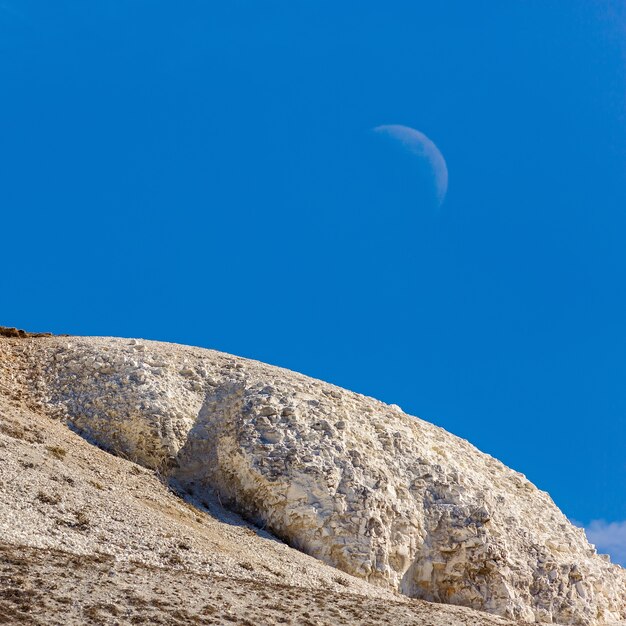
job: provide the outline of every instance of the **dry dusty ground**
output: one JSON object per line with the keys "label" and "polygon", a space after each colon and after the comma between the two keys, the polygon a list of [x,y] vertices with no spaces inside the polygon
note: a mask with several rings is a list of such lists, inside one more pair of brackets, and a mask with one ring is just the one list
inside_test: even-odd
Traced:
{"label": "dry dusty ground", "polygon": [[82,624],[152,624],[175,625],[198,624],[241,624],[249,626],[265,624],[295,624],[309,626],[320,624],[361,624],[400,625],[417,624],[425,626],[472,625],[506,623],[463,608],[442,606],[419,601],[405,602],[331,591],[323,587],[311,589],[251,579],[238,579],[198,574],[182,570],[152,567],[132,562],[117,561],[108,555],[82,556],[56,550],[42,550],[2,545],[0,549],[0,623],[55,625]]}
{"label": "dry dusty ground", "polygon": [[41,339],[0,338],[0,624],[82,625],[87,624],[373,624],[440,626],[489,626],[513,624],[507,620],[464,608],[433,604],[394,594],[343,573],[293,549],[221,507],[218,501],[196,502],[144,468],[95,447],[33,406],[17,363],[11,361],[5,343],[37,341]]}

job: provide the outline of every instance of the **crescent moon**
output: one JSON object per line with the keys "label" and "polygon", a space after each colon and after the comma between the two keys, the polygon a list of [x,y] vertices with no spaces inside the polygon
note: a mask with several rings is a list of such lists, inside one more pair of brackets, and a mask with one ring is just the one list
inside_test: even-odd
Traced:
{"label": "crescent moon", "polygon": [[439,205],[443,203],[447,192],[448,182],[448,170],[444,157],[433,141],[420,131],[403,125],[382,125],[374,128],[374,132],[387,135],[397,140],[408,150],[413,154],[426,158],[429,162],[434,172],[436,192]]}

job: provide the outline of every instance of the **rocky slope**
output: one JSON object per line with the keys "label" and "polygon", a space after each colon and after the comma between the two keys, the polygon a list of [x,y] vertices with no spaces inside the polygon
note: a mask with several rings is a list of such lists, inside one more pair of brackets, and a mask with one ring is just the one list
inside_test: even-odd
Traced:
{"label": "rocky slope", "polygon": [[[99,338],[0,339],[3,386],[27,399],[31,410],[61,419],[84,438],[159,474],[200,503],[214,499],[297,548],[349,574],[412,597],[467,606],[521,621],[571,624],[608,624],[626,620],[626,572],[595,553],[581,530],[572,526],[547,496],[518,474],[459,438],[386,404],[282,369],[202,349],[134,340]],[[138,551],[155,559],[155,538]],[[117,508],[125,490],[118,490],[110,505]],[[76,513],[65,522],[81,525]],[[149,519],[142,519],[137,528],[151,527]],[[147,560],[146,565],[163,566],[163,562]]]}
{"label": "rocky slope", "polygon": [[[508,621],[460,607],[443,606],[399,596],[342,573],[282,543],[223,508],[216,499],[203,504],[184,494],[178,498],[158,474],[93,446],[61,424],[25,406],[21,394],[0,385],[0,624],[39,626],[67,626],[153,624],[171,626],[240,624],[247,626],[290,624],[301,626],[351,625],[512,626]],[[0,369],[8,363],[0,341]]]}

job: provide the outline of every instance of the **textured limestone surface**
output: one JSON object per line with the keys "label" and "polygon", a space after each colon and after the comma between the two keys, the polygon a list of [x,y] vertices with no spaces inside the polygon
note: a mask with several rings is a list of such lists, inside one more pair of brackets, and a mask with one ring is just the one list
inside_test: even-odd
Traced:
{"label": "textured limestone surface", "polygon": [[608,624],[626,620],[626,571],[595,552],[581,529],[573,527],[548,496],[525,478],[456,436],[382,402],[279,368],[209,350],[131,339],[95,338],[43,338],[11,343],[37,407],[62,420],[88,440],[171,478],[200,499],[215,493],[220,501],[297,548],[348,573],[418,598],[462,605],[529,622],[576,624]]}
{"label": "textured limestone surface", "polygon": [[159,472],[150,470],[100,449],[34,407],[24,384],[28,382],[21,359],[15,358],[4,339],[0,342],[0,624],[39,626],[130,626],[139,624],[171,626],[239,624],[245,626],[515,626],[513,621],[467,608],[412,599],[344,573],[286,545],[266,531],[249,524],[214,499],[203,503],[180,491]]}

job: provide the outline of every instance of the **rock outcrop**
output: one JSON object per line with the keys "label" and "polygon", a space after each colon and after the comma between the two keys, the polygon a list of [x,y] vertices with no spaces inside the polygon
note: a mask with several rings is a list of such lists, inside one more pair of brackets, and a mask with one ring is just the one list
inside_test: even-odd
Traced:
{"label": "rock outcrop", "polygon": [[16,362],[21,362],[32,396],[46,412],[64,420],[88,440],[160,472],[199,497],[215,491],[222,502],[296,547],[346,572],[415,597],[469,607],[530,622],[592,625],[626,620],[626,571],[595,552],[581,529],[573,527],[548,496],[521,475],[461,439],[389,405],[286,370],[208,350],[136,340],[97,338],[45,338],[12,343]]}
{"label": "rock outcrop", "polygon": [[30,338],[49,337],[53,336],[52,333],[31,333],[14,327],[10,327],[0,326],[0,337],[13,338]]}

